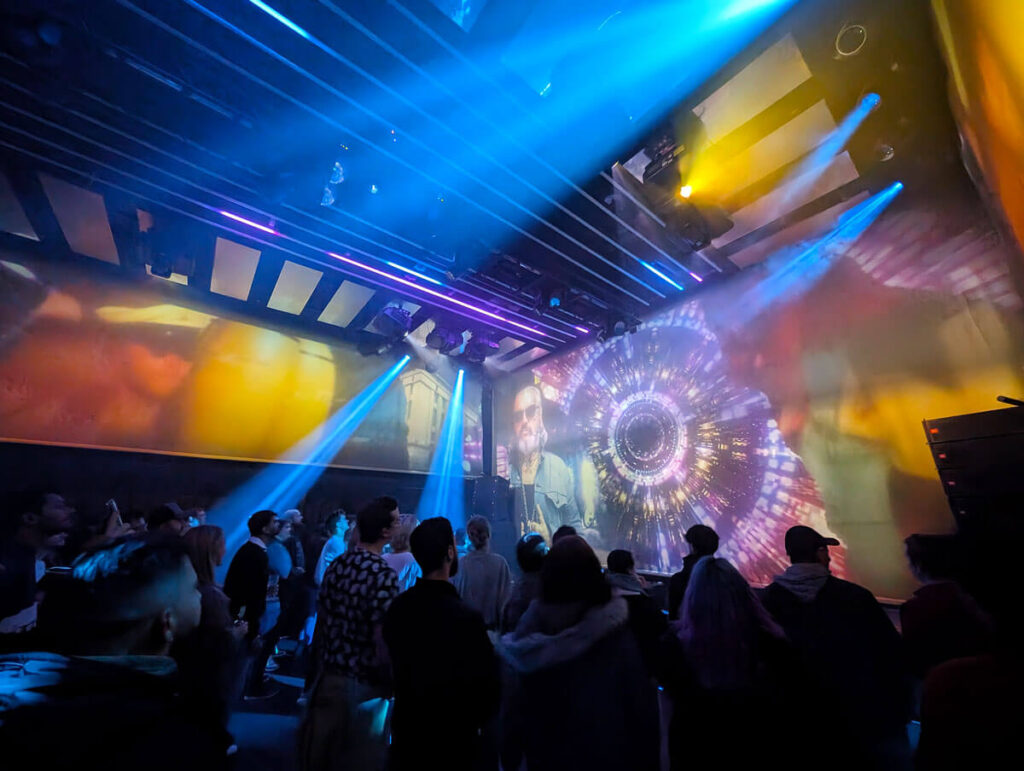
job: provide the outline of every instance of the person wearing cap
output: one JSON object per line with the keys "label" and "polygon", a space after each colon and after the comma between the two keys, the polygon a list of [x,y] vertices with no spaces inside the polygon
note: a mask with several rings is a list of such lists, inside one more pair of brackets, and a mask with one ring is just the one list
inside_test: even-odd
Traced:
{"label": "person wearing cap", "polygon": [[183,536],[190,526],[188,514],[176,503],[170,502],[161,505],[150,514],[148,521],[148,530],[152,532],[164,532],[172,535]]}
{"label": "person wearing cap", "polygon": [[668,603],[669,619],[673,621],[678,620],[680,616],[680,609],[691,574],[698,561],[703,557],[712,556],[716,553],[719,543],[719,536],[710,526],[698,524],[690,527],[685,533],[684,538],[690,548],[690,552],[683,560],[683,568],[670,578],[668,590]]}
{"label": "person wearing cap", "polygon": [[785,548],[792,564],[761,593],[763,604],[784,630],[797,651],[806,679],[799,684],[821,708],[808,732],[820,742],[819,749],[843,747],[843,768],[909,768],[910,751],[906,736],[906,724],[910,716],[911,694],[900,637],[879,603],[867,589],[831,575],[829,547],[840,545],[837,539],[823,536],[808,526],[790,527],[785,536]]}

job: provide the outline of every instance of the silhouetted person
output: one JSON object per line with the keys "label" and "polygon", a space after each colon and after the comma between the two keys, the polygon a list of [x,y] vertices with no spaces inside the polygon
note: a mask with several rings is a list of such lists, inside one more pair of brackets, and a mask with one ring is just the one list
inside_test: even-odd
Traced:
{"label": "silhouetted person", "polygon": [[[248,519],[249,540],[241,546],[232,559],[225,579],[224,590],[230,601],[229,610],[233,618],[240,618],[247,623],[247,641],[252,647],[258,638],[263,617],[266,610],[268,586],[270,572],[267,548],[278,532],[279,525],[274,511],[264,510],[255,513]],[[248,697],[259,698],[272,695],[264,686],[261,670],[257,681],[251,677],[246,691]],[[259,655],[258,650],[253,653],[256,659]]]}
{"label": "silhouetted person", "polygon": [[387,750],[385,727],[387,701],[390,696],[389,673],[381,633],[385,612],[398,593],[397,576],[380,555],[400,517],[397,500],[381,496],[359,511],[356,520],[360,541],[332,562],[326,571],[318,599],[318,653],[321,671],[309,699],[309,711],[301,730],[301,767],[307,771],[326,771],[337,768],[377,770],[383,765]]}
{"label": "silhouetted person", "polygon": [[646,582],[636,573],[634,557],[630,551],[619,549],[610,552],[607,558],[606,578],[613,590],[613,594],[626,600],[629,611],[629,624],[639,646],[649,673],[653,676],[656,672],[656,663],[661,638],[667,628],[667,621],[648,592]]}
{"label": "silhouetted person", "polygon": [[690,553],[684,557],[682,569],[670,578],[668,590],[668,608],[670,620],[677,620],[680,616],[680,609],[691,573],[697,563],[701,558],[714,555],[719,545],[719,537],[713,529],[705,525],[692,525],[686,532],[684,538],[690,548]]}
{"label": "silhouetted person", "polygon": [[462,558],[460,570],[452,581],[463,601],[481,614],[488,629],[496,632],[500,623],[501,613],[511,588],[511,577],[509,567],[504,557],[490,552],[490,525],[487,519],[481,516],[473,516],[467,524],[466,532],[473,548]]}
{"label": "silhouetted person", "polygon": [[998,510],[990,511],[969,527],[967,544],[970,559],[969,582],[975,597],[994,622],[994,636],[991,652],[949,660],[934,667],[924,681],[920,710],[921,732],[915,760],[918,771],[951,771],[1013,767],[1020,753],[1021,729],[1024,724],[1024,709],[1021,705],[1021,695],[1024,691],[1024,620],[1020,607],[1019,564],[1017,557],[1024,532],[1015,500],[1006,520]]}
{"label": "silhouetted person", "polygon": [[905,768],[909,754],[905,728],[910,712],[910,685],[899,636],[878,602],[867,589],[830,575],[828,546],[839,545],[835,538],[826,538],[807,526],[794,526],[785,533],[785,549],[793,564],[762,592],[763,603],[791,640],[812,683],[813,691],[829,721],[825,728],[833,734],[828,746],[845,748],[839,759],[849,768]]}
{"label": "silhouetted person", "polygon": [[225,749],[234,743],[226,730],[232,706],[240,695],[245,658],[245,639],[249,628],[244,621],[235,621],[231,616],[229,599],[215,580],[216,569],[222,564],[226,549],[225,534],[219,526],[201,525],[191,528],[182,538],[196,575],[201,598],[201,614],[199,626],[192,635],[180,642],[175,651],[182,677],[182,690],[193,712],[224,731]]}
{"label": "silhouetted person", "polygon": [[551,544],[552,546],[561,539],[565,537],[578,535],[577,530],[572,525],[562,525],[555,530],[551,537]]}
{"label": "silhouetted person", "polygon": [[40,491],[8,494],[3,519],[0,523],[0,636],[11,636],[5,643],[16,644],[15,636],[32,630],[36,625],[38,583],[47,569],[42,558],[48,551],[61,546],[74,523],[74,510],[59,494]]}
{"label": "silhouetted person", "polygon": [[906,552],[911,570],[922,585],[900,608],[901,630],[910,666],[915,676],[923,678],[931,668],[947,660],[989,652],[992,645],[992,622],[978,604],[955,580],[959,572],[959,545],[955,535],[912,535],[905,540]]}
{"label": "silhouetted person", "polygon": [[384,618],[383,631],[394,673],[395,700],[392,727],[392,767],[398,771],[405,769],[441,768],[450,770],[479,768],[482,753],[481,732],[497,711],[499,698],[498,663],[481,615],[461,600],[449,579],[458,573],[460,565],[450,522],[444,518],[425,519],[410,535],[411,550],[424,575],[413,587],[396,598]]}
{"label": "silhouetted person", "polygon": [[519,746],[531,771],[586,769],[590,771],[654,771],[659,766],[659,734],[656,692],[646,672],[638,646],[628,626],[628,610],[624,598],[614,598],[595,554],[582,538],[567,535],[552,546],[542,570],[541,598],[525,612],[514,632],[502,637],[499,651],[518,676],[506,713],[504,757],[510,757]]}
{"label": "silhouetted person", "polygon": [[530,533],[520,538],[516,546],[516,560],[521,572],[520,578],[514,582],[510,595],[502,611],[501,633],[506,634],[512,631],[533,600],[540,596],[540,576],[544,560],[548,552],[548,547],[542,536],[537,533]]}
{"label": "silhouetted person", "polygon": [[416,518],[411,515],[402,515],[398,526],[393,529],[390,545],[391,551],[382,555],[384,559],[395,572],[398,578],[400,592],[406,591],[413,586],[422,574],[419,566],[410,550],[410,536],[416,526]]}
{"label": "silhouetted person", "polygon": [[322,584],[323,577],[330,564],[346,550],[349,530],[351,524],[346,513],[343,509],[338,509],[327,518],[325,525],[325,530],[328,537],[319,551],[314,575],[315,583],[318,587]]}
{"label": "silhouetted person", "polygon": [[190,527],[188,514],[176,503],[170,502],[161,505],[152,511],[148,519],[148,531],[180,536],[185,534]]}
{"label": "silhouetted person", "polygon": [[193,630],[200,620],[200,599],[196,576],[180,539],[127,539],[78,558],[68,576],[55,576],[39,611],[39,633],[61,653],[27,653],[0,657],[0,744],[4,771],[99,769],[114,771],[205,769],[224,768],[227,760],[221,732],[195,719],[176,693],[176,666],[168,654],[173,642]]}
{"label": "silhouetted person", "polygon": [[792,660],[781,628],[771,618],[745,580],[728,561],[705,556],[694,566],[682,606],[681,619],[672,624],[673,633],[665,646],[663,678],[673,705],[668,741],[672,770],[716,767],[742,769],[756,766],[776,739],[776,729],[800,731],[804,726],[783,702],[781,683],[791,677]]}

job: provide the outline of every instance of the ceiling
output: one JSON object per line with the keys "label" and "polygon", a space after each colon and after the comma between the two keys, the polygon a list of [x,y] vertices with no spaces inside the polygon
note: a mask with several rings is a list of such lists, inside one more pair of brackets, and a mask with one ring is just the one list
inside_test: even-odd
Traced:
{"label": "ceiling", "polygon": [[[956,135],[945,104],[945,76],[932,39],[931,20],[921,2],[750,0],[677,0],[673,2],[580,2],[395,0],[369,4],[324,0],[95,0],[91,2],[27,2],[2,20],[4,51],[0,61],[0,212],[9,242],[120,275],[174,284],[171,291],[230,310],[357,343],[373,354],[388,347],[379,311],[399,303],[412,314],[412,335],[423,341],[435,324],[463,335],[489,333],[497,347],[493,366],[508,371],[546,354],[610,332],[766,258],[773,250],[811,234],[871,192],[899,178],[924,178],[945,161],[956,163]],[[857,112],[871,93],[881,95],[881,106]]]}

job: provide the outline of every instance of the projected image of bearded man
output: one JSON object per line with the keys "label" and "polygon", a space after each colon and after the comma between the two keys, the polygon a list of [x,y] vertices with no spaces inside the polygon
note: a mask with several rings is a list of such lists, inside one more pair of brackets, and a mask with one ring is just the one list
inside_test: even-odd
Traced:
{"label": "projected image of bearded man", "polygon": [[580,529],[583,523],[575,497],[574,477],[571,470],[561,458],[545,450],[547,432],[544,425],[541,393],[538,388],[530,386],[521,390],[515,397],[513,417],[513,448],[510,475],[510,485],[516,495],[515,507],[521,535],[534,530],[547,538],[560,526],[567,525]]}

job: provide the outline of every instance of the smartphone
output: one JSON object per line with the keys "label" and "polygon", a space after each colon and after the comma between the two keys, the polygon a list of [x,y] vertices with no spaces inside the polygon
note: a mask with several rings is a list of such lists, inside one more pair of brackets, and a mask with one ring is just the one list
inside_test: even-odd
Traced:
{"label": "smartphone", "polygon": [[105,503],[108,521],[111,515],[116,515],[117,526],[122,526],[123,522],[117,505],[115,500],[112,498]]}

